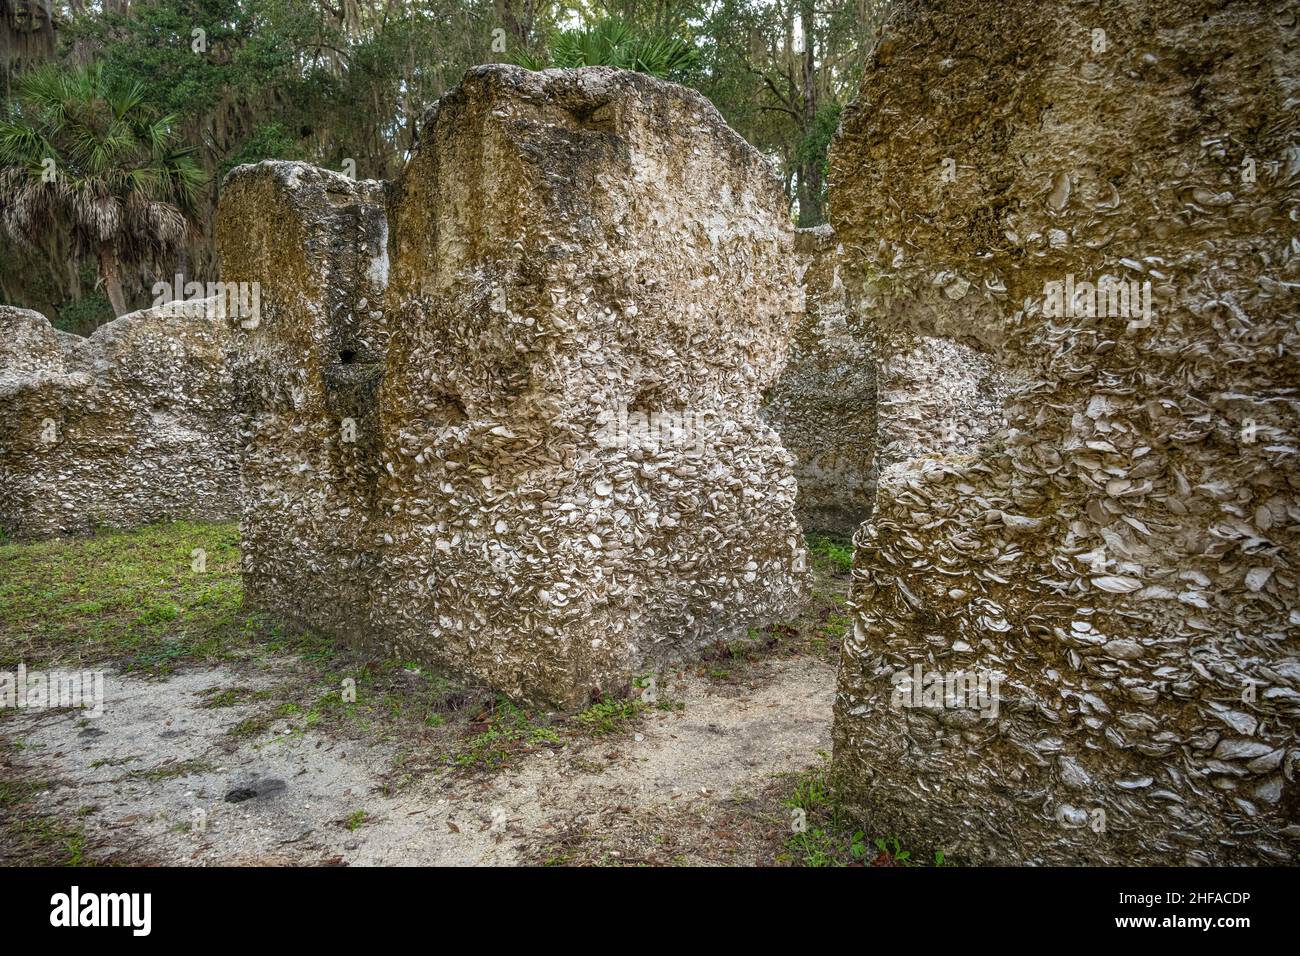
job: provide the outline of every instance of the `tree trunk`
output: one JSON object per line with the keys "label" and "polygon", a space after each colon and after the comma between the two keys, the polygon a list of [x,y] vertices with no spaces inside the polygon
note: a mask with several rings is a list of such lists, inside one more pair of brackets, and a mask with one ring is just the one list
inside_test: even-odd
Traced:
{"label": "tree trunk", "polygon": [[531,37],[535,15],[533,0],[498,0],[497,12],[504,24],[509,38],[515,46],[511,50],[527,50],[531,48]]}
{"label": "tree trunk", "polygon": [[104,243],[99,246],[99,271],[100,277],[104,284],[115,318],[126,314],[127,309],[121,283],[118,260],[111,243]]}
{"label": "tree trunk", "polygon": [[[815,10],[813,0],[801,0],[799,17],[803,43],[801,71],[802,101],[801,127],[806,144],[817,130],[817,118],[820,106],[816,70],[816,54],[814,46]],[[805,150],[798,174],[799,226],[804,227],[821,224],[824,220],[823,197],[823,168],[821,155],[811,155]]]}

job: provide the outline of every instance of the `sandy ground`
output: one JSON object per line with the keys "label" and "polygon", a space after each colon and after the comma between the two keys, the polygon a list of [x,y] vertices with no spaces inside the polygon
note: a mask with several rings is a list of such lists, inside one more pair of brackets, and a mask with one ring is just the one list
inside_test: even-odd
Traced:
{"label": "sandy ground", "polygon": [[835,668],[814,655],[763,660],[738,684],[720,685],[704,676],[688,675],[666,690],[684,706],[674,711],[649,710],[625,732],[536,748],[496,771],[465,773],[445,768],[397,789],[385,785],[403,741],[375,735],[356,740],[285,718],[246,740],[228,732],[258,708],[252,703],[216,708],[204,705],[218,688],[264,690],[294,679],[295,658],[284,658],[270,668],[190,668],[161,681],[109,676],[104,715],[91,720],[76,712],[19,713],[0,727],[15,749],[7,772],[37,774],[58,783],[36,797],[36,810],[59,818],[80,817],[98,859],[192,865],[500,865],[578,862],[633,863],[770,863],[788,833],[781,820],[779,777],[811,766],[828,747]]}

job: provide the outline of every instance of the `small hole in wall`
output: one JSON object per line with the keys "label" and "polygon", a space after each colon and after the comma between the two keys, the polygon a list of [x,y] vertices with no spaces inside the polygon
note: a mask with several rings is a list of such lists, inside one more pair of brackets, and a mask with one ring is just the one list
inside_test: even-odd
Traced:
{"label": "small hole in wall", "polygon": [[356,351],[349,349],[340,350],[339,357],[342,364],[353,364],[356,359]]}
{"label": "small hole in wall", "polygon": [[438,410],[447,423],[455,425],[463,423],[467,418],[467,413],[464,405],[459,396],[451,393],[445,393],[439,396],[439,405]]}
{"label": "small hole in wall", "polygon": [[411,419],[410,428],[415,434],[435,433],[444,428],[462,425],[467,419],[466,408],[458,395],[450,392],[439,391],[432,394],[422,403],[418,414]]}
{"label": "small hole in wall", "polygon": [[639,389],[628,411],[658,411],[665,408],[665,401],[662,389],[657,385],[648,385]]}

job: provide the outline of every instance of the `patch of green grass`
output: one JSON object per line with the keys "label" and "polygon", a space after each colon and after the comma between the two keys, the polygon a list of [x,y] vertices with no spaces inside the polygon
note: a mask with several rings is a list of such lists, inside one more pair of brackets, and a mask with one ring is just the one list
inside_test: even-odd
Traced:
{"label": "patch of green grass", "polygon": [[813,648],[819,652],[823,652],[834,642],[840,641],[845,635],[852,621],[849,617],[832,612],[827,614],[824,620],[813,629],[810,639]]}
{"label": "patch of green grass", "polygon": [[35,780],[27,778],[7,779],[0,780],[0,809],[7,810],[32,798],[38,793],[48,789],[52,786],[51,782]]}
{"label": "patch of green grass", "polygon": [[[22,661],[32,668],[73,667],[90,663],[117,663],[123,670],[165,674],[184,662],[216,662],[249,649],[250,640],[275,641],[278,632],[268,622],[245,611],[239,572],[238,528],[235,522],[209,523],[173,522],[125,532],[107,531],[91,537],[35,542],[0,542],[0,661]],[[194,550],[206,552],[205,572],[194,571]]]}
{"label": "patch of green grass", "polygon": [[259,692],[254,692],[244,688],[228,688],[222,690],[209,693],[203,704],[204,708],[215,709],[221,709],[236,706],[259,698]]}
{"label": "patch of green grass", "polygon": [[542,744],[562,744],[563,740],[553,729],[535,723],[529,713],[502,696],[498,696],[486,720],[470,725],[478,728],[449,759],[452,764],[463,769],[501,767],[515,754]]}
{"label": "patch of green grass", "polygon": [[36,795],[58,785],[57,781],[28,778],[0,780],[0,866],[78,866],[91,865],[87,852],[87,843],[83,820],[86,810],[79,814],[77,820],[67,821],[34,811],[31,805]]}
{"label": "patch of green grass", "polygon": [[21,819],[6,828],[11,838],[26,848],[23,855],[28,865],[58,865],[76,867],[86,865],[86,836],[82,822],[68,823],[51,816],[35,816]]}
{"label": "patch of green grass", "polygon": [[[792,795],[782,803],[789,811],[788,819],[792,833],[786,844],[785,861],[812,867],[867,865],[880,866],[914,866],[912,855],[896,837],[880,837],[871,842],[854,819],[843,810],[835,796],[829,780],[826,754],[822,753],[822,764],[795,777]],[[945,865],[943,852],[935,853],[935,865]]]}
{"label": "patch of green grass", "polygon": [[806,542],[812,562],[835,574],[847,575],[852,571],[853,547],[851,538],[822,533],[814,533],[806,536]]}
{"label": "patch of green grass", "polygon": [[257,715],[239,722],[227,731],[227,736],[237,739],[248,739],[265,734],[270,728],[272,721],[267,715]]}
{"label": "patch of green grass", "polygon": [[619,699],[607,697],[574,716],[573,720],[592,736],[603,736],[625,730],[627,725],[638,717],[646,705],[640,701],[632,698]]}
{"label": "patch of green grass", "polygon": [[363,809],[358,809],[347,817],[344,823],[345,828],[350,831],[354,831],[364,824],[367,819],[367,812]]}

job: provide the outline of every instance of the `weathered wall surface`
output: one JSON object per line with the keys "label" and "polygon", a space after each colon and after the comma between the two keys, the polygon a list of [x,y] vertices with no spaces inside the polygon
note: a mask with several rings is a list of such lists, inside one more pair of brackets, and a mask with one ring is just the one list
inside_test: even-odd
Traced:
{"label": "weathered wall surface", "polygon": [[792,328],[789,357],[779,379],[767,395],[762,415],[778,432],[785,447],[796,458],[795,473],[798,484],[797,512],[805,530],[851,534],[870,512],[875,490],[877,428],[876,413],[876,372],[870,328],[860,312],[850,309],[841,275],[843,250],[829,225],[797,231],[795,251],[805,290],[806,309],[796,327]]}
{"label": "weathered wall surface", "polygon": [[[985,352],[946,338],[906,332],[900,328],[885,327],[884,361],[877,367],[878,389],[877,403],[878,435],[877,469],[924,455],[968,455],[1005,426],[1004,405],[1014,386],[1014,370],[1003,367]],[[871,339],[874,353],[876,331],[873,324]]]}
{"label": "weathered wall surface", "polygon": [[164,519],[217,519],[237,515],[239,492],[238,449],[230,387],[223,354],[230,330],[223,313],[204,300],[132,313],[101,327],[88,339],[56,331],[43,315],[0,305],[0,525],[11,535],[26,537],[91,532],[98,526],[126,528]]}
{"label": "weathered wall surface", "polygon": [[230,359],[244,442],[241,558],[246,600],[304,626],[328,622],[335,632],[359,641],[369,633],[369,608],[384,543],[379,485],[384,463],[380,453],[377,399],[388,341],[381,304],[388,277],[387,236],[382,183],[358,181],[302,163],[265,162],[232,170],[223,185],[216,235],[224,282],[260,282],[262,315],[255,328],[238,331]]}
{"label": "weathered wall surface", "polygon": [[[534,73],[507,66],[473,69],[430,115],[415,154],[387,198],[387,241],[366,196],[345,194],[279,164],[234,171],[224,188],[219,237],[226,280],[263,280],[263,322],[249,342],[273,379],[302,382],[301,402],[270,395],[251,431],[246,467],[245,577],[255,601],[327,632],[382,642],[396,653],[473,673],[510,694],[571,705],[716,640],[743,635],[748,625],[796,614],[806,588],[790,458],[757,409],[783,362],[789,322],[802,309],[781,190],[762,161],[698,94],[642,76],[604,69]],[[346,248],[377,244],[392,260],[367,252],[370,264],[339,262]],[[341,441],[344,416],[354,420],[353,440]]]}
{"label": "weathered wall surface", "polygon": [[[882,469],[875,515],[857,537],[854,630],[844,645],[836,707],[834,764],[839,787],[873,827],[972,863],[1294,862],[1300,841],[1296,771],[1300,687],[1300,618],[1295,561],[1300,509],[1296,455],[1297,260],[1292,237],[1297,210],[1297,53],[1295,12],[1285,3],[1134,0],[1124,3],[937,0],[912,4],[888,27],[832,152],[832,222],[845,248],[861,250],[849,291],[878,297],[882,364],[922,335],[978,346],[1014,381],[1004,409],[1008,428],[969,455],[922,455]],[[1113,276],[1151,284],[1151,313],[1054,314],[1047,284]],[[921,665],[923,685],[934,673],[998,678],[997,714],[894,694],[893,677]]]}

